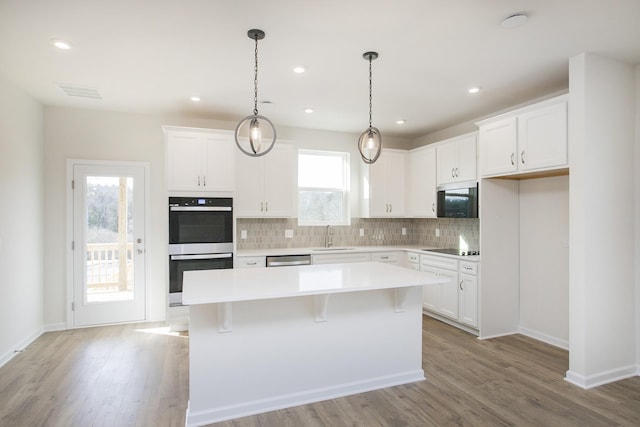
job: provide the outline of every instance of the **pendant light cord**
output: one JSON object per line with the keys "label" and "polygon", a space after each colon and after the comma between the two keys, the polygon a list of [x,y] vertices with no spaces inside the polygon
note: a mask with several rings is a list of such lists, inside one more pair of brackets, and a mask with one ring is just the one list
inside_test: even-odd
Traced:
{"label": "pendant light cord", "polygon": [[372,126],[372,57],[373,56],[369,55],[369,128],[373,127]]}
{"label": "pendant light cord", "polygon": [[255,55],[254,78],[254,115],[258,115],[257,103],[258,101],[258,36],[256,33],[255,40]]}

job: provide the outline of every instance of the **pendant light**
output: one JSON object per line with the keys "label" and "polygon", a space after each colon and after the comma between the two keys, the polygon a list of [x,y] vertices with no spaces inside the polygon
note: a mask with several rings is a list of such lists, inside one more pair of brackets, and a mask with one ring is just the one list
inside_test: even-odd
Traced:
{"label": "pendant light", "polygon": [[380,132],[377,128],[372,126],[372,61],[378,58],[378,52],[366,52],[362,55],[364,59],[369,61],[369,127],[360,135],[358,143],[358,148],[363,161],[367,164],[373,164],[380,156],[382,149],[382,138]]}
{"label": "pendant light", "polygon": [[238,148],[245,154],[249,156],[256,157],[263,156],[273,149],[276,141],[276,131],[272,122],[267,118],[258,114],[257,104],[258,102],[258,40],[262,40],[265,36],[264,31],[257,29],[250,29],[247,34],[249,38],[255,40],[255,56],[254,79],[254,107],[253,114],[242,119],[238,124],[235,131],[235,141]]}

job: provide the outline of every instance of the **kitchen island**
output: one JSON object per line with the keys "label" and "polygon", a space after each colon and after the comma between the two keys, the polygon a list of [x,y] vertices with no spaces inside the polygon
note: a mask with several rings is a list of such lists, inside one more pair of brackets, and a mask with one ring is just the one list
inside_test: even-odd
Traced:
{"label": "kitchen island", "polygon": [[190,309],[189,351],[190,397],[186,420],[187,426],[195,426],[425,379],[422,367],[422,286],[447,281],[433,275],[383,263],[367,262],[350,264],[309,265],[296,267],[190,271],[184,273],[183,301]]}

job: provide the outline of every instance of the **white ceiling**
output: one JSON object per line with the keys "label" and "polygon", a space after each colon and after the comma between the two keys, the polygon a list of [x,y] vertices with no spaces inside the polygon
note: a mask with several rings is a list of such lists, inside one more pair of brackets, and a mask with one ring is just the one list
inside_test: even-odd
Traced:
{"label": "white ceiling", "polygon": [[[633,64],[640,64],[640,0],[172,0],[0,0],[0,73],[46,105],[151,113],[179,114],[234,120],[253,113],[253,42],[245,33],[253,27],[266,31],[266,38],[259,42],[259,99],[273,104],[259,104],[259,111],[277,125],[361,133],[368,125],[368,64],[361,55],[372,49],[381,55],[373,64],[373,123],[384,134],[413,138],[489,114],[568,87],[568,58],[583,52],[594,52]],[[103,99],[74,98],[63,93],[60,83],[98,89]],[[522,28],[502,29],[499,22],[515,12],[526,12],[530,19]],[[49,40],[53,38],[69,39],[75,47],[69,51],[55,50]],[[478,95],[469,95],[466,90],[475,84],[484,88]],[[307,72],[299,76],[291,71],[295,65],[305,65]],[[198,105],[189,101],[192,94],[202,97]],[[302,112],[307,106],[316,109],[312,115]],[[396,119],[406,119],[404,126],[395,125]]]}

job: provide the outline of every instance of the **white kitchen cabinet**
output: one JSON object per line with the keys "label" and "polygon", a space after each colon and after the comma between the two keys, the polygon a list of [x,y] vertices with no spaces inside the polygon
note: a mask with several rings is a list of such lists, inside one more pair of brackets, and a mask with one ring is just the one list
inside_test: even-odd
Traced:
{"label": "white kitchen cabinet", "polygon": [[437,184],[443,184],[467,181],[475,181],[477,178],[477,133],[473,133],[465,135],[441,142],[436,144],[437,174]]}
{"label": "white kitchen cabinet", "polygon": [[234,263],[234,268],[258,268],[266,266],[266,256],[241,256],[235,258]]}
{"label": "white kitchen cabinet", "polygon": [[459,304],[458,299],[458,260],[451,258],[427,255],[420,255],[420,270],[434,274],[441,278],[448,278],[449,282],[445,284],[425,286],[423,290],[423,304],[424,308],[457,321],[458,317]]}
{"label": "white kitchen cabinet", "polygon": [[402,251],[393,251],[389,252],[375,252],[371,253],[371,261],[379,262],[401,266],[407,266],[407,257],[406,252]]}
{"label": "white kitchen cabinet", "polygon": [[372,165],[362,164],[362,171],[363,183],[361,208],[363,217],[402,217],[405,213],[404,199],[405,189],[405,174],[406,150],[399,150],[385,149],[379,159]]}
{"label": "white kitchen cabinet", "polygon": [[565,168],[568,164],[568,118],[567,96],[561,96],[477,123],[479,127],[479,146],[480,172],[482,176],[501,176]]}
{"label": "white kitchen cabinet", "polygon": [[235,145],[232,132],[214,130],[165,127],[166,145],[167,184],[169,191],[208,192],[233,192],[235,185]]}
{"label": "white kitchen cabinet", "polygon": [[450,279],[448,284],[433,286],[425,286],[423,290],[423,308],[427,311],[450,320],[452,324],[472,332],[478,329],[478,286],[477,271],[479,266],[479,262],[468,260],[459,260],[454,258],[431,255],[420,255],[420,271],[426,271],[441,277],[445,277]]}
{"label": "white kitchen cabinet", "polygon": [[259,157],[251,157],[241,153],[237,154],[237,167],[235,209],[236,217],[294,217],[293,197],[296,187],[296,170],[293,146],[285,143],[276,143],[275,147],[266,155]]}
{"label": "white kitchen cabinet", "polygon": [[407,217],[428,217],[435,218],[437,213],[436,204],[437,199],[436,178],[436,149],[433,147],[422,147],[408,152],[408,165],[406,189]]}
{"label": "white kitchen cabinet", "polygon": [[355,253],[342,253],[320,254],[311,254],[311,264],[327,264],[344,263],[348,263],[367,262],[371,260],[371,253],[364,253],[359,252]]}

